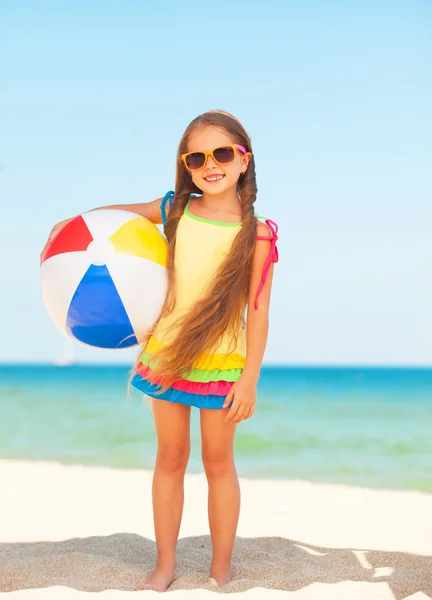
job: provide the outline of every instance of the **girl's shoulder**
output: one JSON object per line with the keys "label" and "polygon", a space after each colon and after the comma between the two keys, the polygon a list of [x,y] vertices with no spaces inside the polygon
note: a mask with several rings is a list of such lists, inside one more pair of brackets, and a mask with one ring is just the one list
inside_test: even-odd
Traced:
{"label": "girl's shoulder", "polygon": [[260,218],[261,217],[256,217],[257,223],[257,236],[264,236],[269,235],[269,229],[267,225],[259,220]]}
{"label": "girl's shoulder", "polygon": [[[277,233],[278,231],[278,225],[274,221],[263,216],[256,216],[257,226],[257,239],[266,239],[270,241],[277,241],[278,237]],[[260,221],[263,220],[264,222]]]}

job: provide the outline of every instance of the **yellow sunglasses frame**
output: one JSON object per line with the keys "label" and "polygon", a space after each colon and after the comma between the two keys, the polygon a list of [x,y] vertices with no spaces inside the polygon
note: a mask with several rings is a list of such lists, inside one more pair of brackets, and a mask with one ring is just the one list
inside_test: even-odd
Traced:
{"label": "yellow sunglasses frame", "polygon": [[[239,151],[245,154],[247,151],[243,146],[236,144],[226,144],[215,147],[211,150],[205,151],[199,151],[189,152],[181,155],[180,157],[184,164],[186,169],[190,172],[198,171],[202,169],[206,166],[209,155],[219,165],[227,165],[232,164],[235,160],[237,151]],[[221,163],[214,157],[213,152],[220,148],[232,148],[234,151],[234,156],[232,161]],[[202,167],[195,169],[190,169],[186,163],[186,159],[189,155],[197,153],[201,153],[205,155],[205,159]]]}

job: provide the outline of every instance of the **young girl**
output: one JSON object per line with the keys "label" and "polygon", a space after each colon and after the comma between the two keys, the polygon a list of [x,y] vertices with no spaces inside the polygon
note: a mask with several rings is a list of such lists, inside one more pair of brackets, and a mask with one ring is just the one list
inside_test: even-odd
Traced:
{"label": "young girl", "polygon": [[[142,350],[134,368],[132,384],[151,397],[158,444],[152,489],[156,543],[158,559],[154,572],[140,589],[166,590],[174,580],[176,565],[176,546],[181,522],[184,494],[184,476],[190,453],[190,406],[200,408],[203,464],[208,482],[208,513],[213,552],[210,575],[220,587],[232,580],[231,558],[239,516],[240,493],[233,453],[236,425],[254,414],[256,399],[256,389],[268,334],[268,318],[273,267],[272,263],[277,261],[277,225],[268,219],[264,225],[255,215],[254,208],[257,192],[254,157],[249,136],[236,118],[224,111],[209,111],[193,120],[184,133],[178,149],[175,192],[149,203],[103,207],[129,210],[140,214],[155,223],[162,223],[169,245],[168,258],[169,292],[160,319]],[[54,227],[42,254],[63,225],[65,221]],[[246,323],[243,319],[248,306]]]}

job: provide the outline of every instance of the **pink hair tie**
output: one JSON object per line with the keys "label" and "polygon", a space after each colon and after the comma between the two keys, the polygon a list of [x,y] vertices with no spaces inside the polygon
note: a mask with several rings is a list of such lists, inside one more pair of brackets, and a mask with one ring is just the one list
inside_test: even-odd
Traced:
{"label": "pink hair tie", "polygon": [[276,244],[278,240],[278,226],[273,220],[267,219],[265,223],[269,229],[272,237],[257,236],[256,240],[267,240],[271,242],[270,250],[265,263],[263,269],[262,277],[256,293],[254,304],[254,309],[257,310],[258,308],[258,298],[265,284],[267,278],[268,272],[272,263],[277,263],[279,259],[278,250]]}

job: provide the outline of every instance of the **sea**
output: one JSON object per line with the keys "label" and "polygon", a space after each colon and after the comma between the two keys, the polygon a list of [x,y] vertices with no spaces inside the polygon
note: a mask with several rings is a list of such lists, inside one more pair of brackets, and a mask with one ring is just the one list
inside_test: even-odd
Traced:
{"label": "sea", "polygon": [[[263,366],[258,386],[256,412],[252,418],[237,426],[235,454],[238,474],[245,478],[303,480],[390,489],[432,491],[432,368],[331,367]],[[152,469],[155,461],[156,441],[149,399],[135,389],[130,396],[127,389],[129,368],[125,366],[0,364],[0,458],[39,461],[56,461],[64,464],[95,465],[127,469]],[[192,448],[188,473],[203,472],[200,451],[199,409],[192,409],[191,441]]]}

